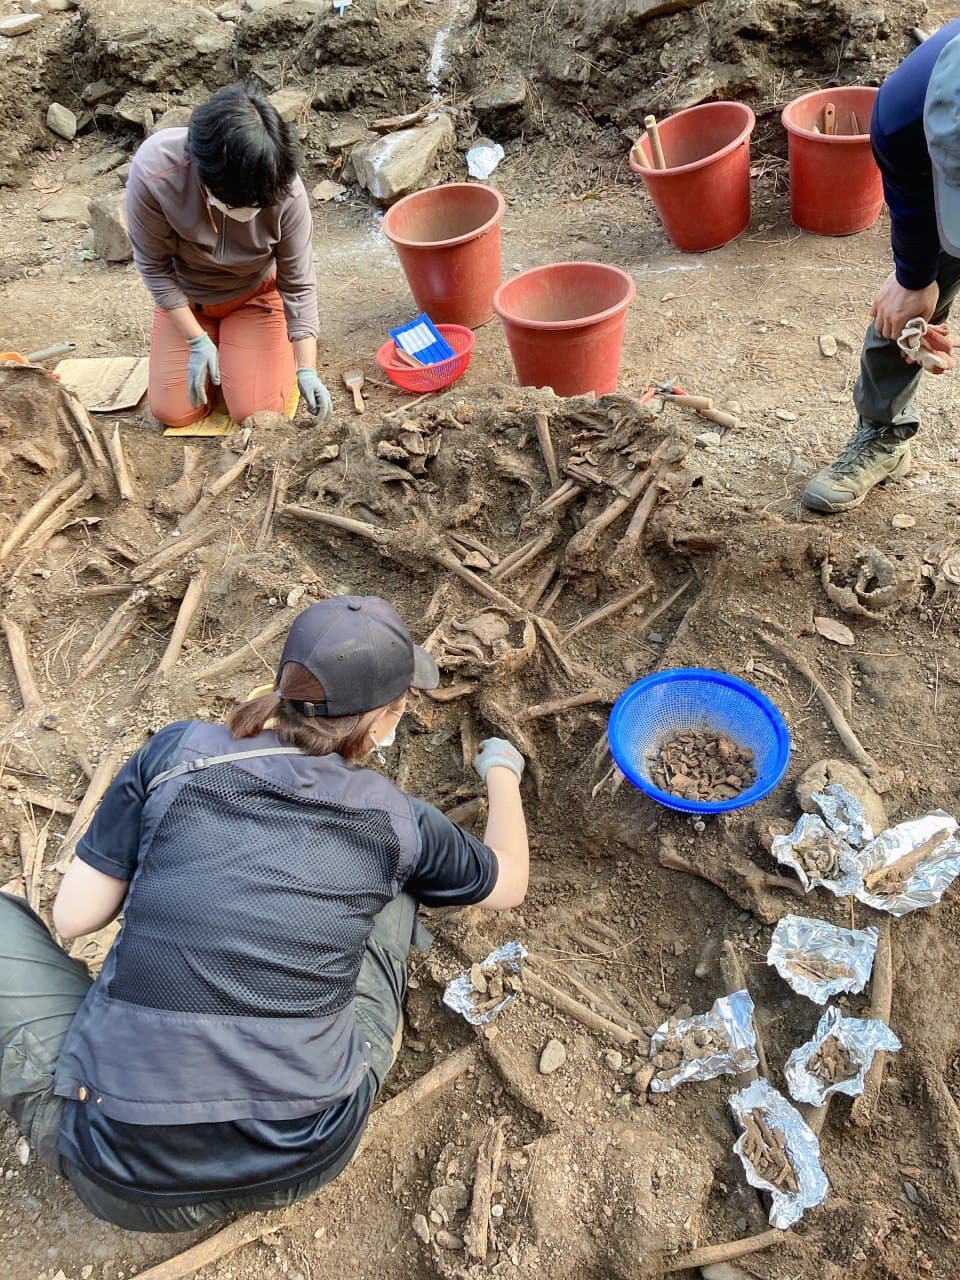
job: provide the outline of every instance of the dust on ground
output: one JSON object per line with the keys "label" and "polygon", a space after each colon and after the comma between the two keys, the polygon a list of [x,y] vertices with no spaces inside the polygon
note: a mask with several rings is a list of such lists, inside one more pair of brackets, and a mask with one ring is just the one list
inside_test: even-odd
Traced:
{"label": "dust on ground", "polygon": [[[957,591],[944,570],[959,534],[952,381],[925,379],[914,475],[850,515],[822,522],[799,509],[801,483],[850,434],[850,393],[869,300],[888,263],[888,224],[846,241],[809,239],[790,227],[774,115],[761,119],[752,230],[720,253],[686,257],[669,250],[649,205],[625,172],[621,131],[651,103],[647,97],[616,118],[601,105],[617,58],[650,68],[670,30],[704,30],[707,68],[715,67],[725,5],[662,16],[645,28],[629,3],[610,7],[635,33],[621,48],[601,50],[579,108],[537,70],[538,91],[558,96],[535,143],[521,129],[495,179],[506,197],[504,270],[565,258],[603,259],[630,269],[640,288],[628,321],[620,395],[596,405],[517,390],[500,328],[484,327],[467,377],[446,397],[411,407],[384,383],[371,357],[389,325],[410,312],[408,290],[372,208],[356,191],[314,209],[323,329],[320,364],[338,409],[331,425],[262,423],[251,440],[263,450],[199,523],[216,534],[166,571],[137,568],[170,537],[201,480],[229,467],[241,442],[197,441],[193,480],[181,485],[184,453],[139,412],[117,416],[139,496],[121,504],[109,484],[37,553],[14,552],[4,566],[4,612],[24,626],[42,694],[42,712],[24,715],[8,667],[2,694],[6,826],[0,882],[19,874],[19,827],[48,829],[41,906],[48,911],[69,818],[15,802],[23,786],[79,802],[98,763],[172,718],[216,715],[269,675],[279,638],[253,648],[225,675],[201,674],[292,611],[330,591],[377,592],[395,600],[420,641],[430,637],[457,697],[419,700],[388,768],[406,787],[447,809],[465,805],[482,831],[477,783],[464,759],[477,736],[501,731],[523,743],[533,762],[525,792],[533,845],[531,894],[515,913],[431,913],[435,949],[414,960],[403,1051],[386,1092],[396,1094],[456,1049],[475,1043],[475,1065],[370,1146],[334,1185],[294,1210],[285,1228],[201,1273],[224,1279],[467,1275],[636,1277],[668,1252],[746,1235],[764,1222],[731,1148],[728,1077],[658,1096],[636,1090],[638,1049],[593,1032],[529,990],[480,1035],[439,1006],[444,982],[506,940],[521,938],[542,981],[638,1035],[685,1007],[701,1013],[725,990],[717,959],[723,939],[738,947],[777,1085],[788,1052],[811,1035],[819,1011],[791,993],[764,961],[773,924],[791,910],[862,928],[877,914],[819,893],[807,903],[762,879],[778,870],[764,849],[764,829],[798,816],[791,786],[810,763],[844,753],[806,679],[781,660],[760,634],[779,636],[819,672],[882,771],[890,820],[959,805]],[[846,1100],[833,1103],[822,1140],[831,1195],[787,1241],[741,1264],[761,1280],[909,1278],[952,1274],[958,1249],[958,1133],[940,1086],[960,1091],[960,933],[955,896],[895,924],[893,1024],[905,1048],[889,1061],[873,1127],[850,1129]],[[698,827],[617,784],[601,746],[610,699],[640,674],[674,665],[708,665],[746,676],[782,707],[795,739],[788,783],[748,813]],[[107,151],[132,147],[140,134],[113,117],[76,143],[36,151],[26,134],[0,205],[4,226],[3,346],[28,351],[70,337],[82,356],[146,352],[150,308],[132,268],[88,260],[80,227],[36,221],[36,205],[64,185],[97,194],[121,190],[115,170],[95,172]],[[318,131],[361,104],[375,42],[422,24],[420,44],[389,60],[375,111],[419,106],[436,31],[451,19],[450,76],[493,75],[460,44],[502,58],[512,6],[488,0],[476,19],[458,8],[396,6],[398,28],[358,4],[343,29],[298,5],[271,6],[237,24],[222,55],[303,78],[322,31],[336,40]],[[192,1241],[121,1233],[93,1219],[33,1156],[22,1166],[9,1124],[1,1145],[0,1254],[17,1277],[122,1280]],[[616,434],[640,467],[665,439],[678,445],[641,542],[619,553],[627,516],[544,574],[611,496],[595,485],[554,515],[536,511],[552,490],[537,447],[536,415],[547,412],[562,464],[585,433]],[[7,376],[0,390],[3,524],[9,527],[77,456],[41,384]],[[84,57],[70,83],[121,75],[152,111],[197,88],[198,61],[160,60],[154,35],[123,54],[83,34],[112,11],[92,0],[76,16],[58,18]],[[478,1145],[502,1122],[504,1145],[487,1258],[470,1262],[461,1248]],[[672,407],[640,413],[630,401],[653,377],[678,380],[738,414],[738,430],[697,443],[706,425]],[[823,564],[846,587],[866,562],[892,578],[873,619],[845,610],[824,589]],[[202,605],[169,680],[152,680],[189,582],[203,574]],[[920,12],[892,10],[866,36],[874,79],[906,51],[905,28]],[[809,77],[833,78],[837,43],[822,42],[782,69],[781,102]],[[80,675],[112,614],[139,587],[128,636],[88,675]],[[289,504],[362,522],[368,537],[285,512],[263,522],[275,481]],[[368,414],[357,420],[338,376],[361,356],[368,379]],[[151,6],[143,22],[203,23],[199,6]],[[596,609],[643,586],[646,591],[616,615],[565,637]],[[820,635],[812,620],[825,614],[847,623],[856,643],[842,648]],[[435,559],[445,548],[505,600],[491,599]],[[496,571],[506,556],[549,532],[551,539],[514,573]],[[308,179],[333,176],[329,152],[308,146]],[[531,709],[594,692],[598,700],[527,720]],[[549,1076],[537,1069],[551,1039],[565,1046],[564,1062]],[[689,861],[707,880],[661,866],[664,849]],[[824,5],[824,31],[846,29],[848,10]],[[778,76],[766,60],[762,93],[775,98]],[[840,1000],[846,1015],[866,1010],[865,996]],[[462,172],[463,132],[445,173]],[[821,355],[820,336],[836,338],[837,356]]]}

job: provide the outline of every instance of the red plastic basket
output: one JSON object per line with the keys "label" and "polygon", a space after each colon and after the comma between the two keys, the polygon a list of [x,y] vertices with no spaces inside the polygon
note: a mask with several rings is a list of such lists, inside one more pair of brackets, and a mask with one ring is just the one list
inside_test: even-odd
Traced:
{"label": "red plastic basket", "polygon": [[396,346],[392,338],[383,344],[377,353],[377,363],[392,381],[403,390],[421,394],[439,390],[451,385],[461,377],[469,365],[475,341],[474,331],[462,326],[449,324],[436,325],[439,332],[454,350],[455,355],[436,364],[417,368],[403,364],[396,359]]}

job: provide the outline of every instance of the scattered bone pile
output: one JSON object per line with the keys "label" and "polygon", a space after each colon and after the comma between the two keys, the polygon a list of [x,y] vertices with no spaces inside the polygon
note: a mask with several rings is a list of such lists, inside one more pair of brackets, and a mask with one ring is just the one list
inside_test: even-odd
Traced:
{"label": "scattered bone pile", "polygon": [[746,1131],[743,1153],[753,1165],[758,1175],[782,1191],[797,1192],[799,1185],[788,1155],[785,1138],[781,1132],[770,1127],[760,1108],[755,1108],[743,1116],[742,1122]]}
{"label": "scattered bone pile", "polygon": [[652,780],[659,789],[684,799],[702,802],[717,802],[732,799],[753,784],[757,775],[752,750],[739,745],[725,735],[704,731],[689,730],[677,734],[648,758]]}
{"label": "scattered bone pile", "polygon": [[474,991],[474,1011],[479,1014],[488,1012],[500,1004],[505,997],[522,991],[521,976],[511,971],[508,965],[494,961],[488,961],[481,964],[474,964],[470,971],[470,981]]}
{"label": "scattered bone pile", "polygon": [[817,1052],[808,1062],[807,1070],[828,1084],[834,1084],[852,1078],[857,1073],[857,1067],[846,1048],[834,1035],[825,1038]]}
{"label": "scattered bone pile", "polygon": [[794,950],[790,952],[787,958],[788,967],[798,977],[819,983],[832,982],[837,979],[850,976],[850,969],[842,964],[811,953]]}
{"label": "scattered bone pile", "polygon": [[727,1037],[713,1028],[692,1030],[681,1033],[677,1018],[671,1018],[666,1025],[666,1036],[658,1052],[651,1055],[651,1061],[656,1071],[656,1079],[667,1080],[674,1076],[682,1063],[730,1052]]}
{"label": "scattered bone pile", "polygon": [[796,859],[808,876],[814,876],[827,880],[841,876],[843,872],[840,862],[840,855],[843,841],[832,832],[825,836],[809,836],[796,841],[792,846],[792,851]]}

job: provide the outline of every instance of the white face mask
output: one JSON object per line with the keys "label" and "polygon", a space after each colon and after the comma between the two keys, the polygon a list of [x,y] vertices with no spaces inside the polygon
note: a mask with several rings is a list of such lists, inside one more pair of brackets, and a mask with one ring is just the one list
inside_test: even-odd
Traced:
{"label": "white face mask", "polygon": [[377,748],[382,749],[391,746],[394,744],[396,737],[397,726],[395,722],[386,738],[382,739],[377,742]]}
{"label": "white face mask", "polygon": [[260,211],[259,207],[230,207],[221,202],[211,193],[207,190],[207,199],[209,204],[220,211],[227,217],[241,223],[246,223],[252,220]]}

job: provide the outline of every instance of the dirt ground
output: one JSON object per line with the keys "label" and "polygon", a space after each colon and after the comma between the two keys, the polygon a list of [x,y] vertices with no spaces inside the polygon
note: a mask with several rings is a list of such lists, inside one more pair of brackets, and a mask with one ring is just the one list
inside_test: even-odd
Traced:
{"label": "dirt ground", "polygon": [[[728,938],[741,955],[777,1087],[788,1052],[811,1034],[821,1010],[792,993],[764,962],[773,924],[790,911],[864,928],[882,917],[819,892],[807,900],[763,884],[756,873],[776,871],[757,829],[799,814],[792,785],[812,762],[845,754],[807,680],[757,635],[779,629],[835,696],[876,764],[891,820],[959,806],[960,637],[957,589],[942,570],[960,539],[954,378],[925,379],[914,473],[851,514],[824,521],[800,510],[803,482],[852,430],[850,394],[871,296],[888,267],[888,221],[845,241],[806,237],[791,226],[774,120],[764,118],[756,148],[752,228],[724,251],[696,257],[672,252],[634,178],[585,129],[581,146],[514,147],[494,179],[505,195],[504,272],[560,258],[600,259],[629,269],[639,288],[628,321],[619,396],[596,406],[518,390],[499,323],[482,328],[468,375],[445,398],[411,406],[385,383],[372,357],[389,326],[411,314],[412,302],[375,210],[359,192],[315,208],[322,373],[335,395],[333,423],[261,423],[250,442],[263,450],[205,516],[215,532],[197,552],[157,575],[137,570],[177,527],[168,487],[181,475],[183,452],[141,410],[116,416],[139,496],[120,504],[107,484],[41,552],[11,555],[3,566],[3,612],[25,627],[43,708],[24,714],[3,648],[0,883],[20,875],[19,830],[47,834],[41,907],[48,911],[69,819],[23,801],[23,786],[78,802],[96,765],[172,718],[217,715],[270,675],[280,641],[255,646],[224,676],[201,673],[293,609],[332,591],[379,592],[395,601],[419,640],[431,639],[448,686],[465,685],[450,701],[419,700],[384,769],[445,810],[471,801],[479,788],[464,758],[473,739],[495,731],[517,738],[533,761],[524,789],[532,842],[531,894],[518,912],[427,913],[436,944],[413,962],[404,1045],[386,1094],[395,1095],[457,1049],[474,1044],[474,1065],[373,1142],[337,1182],[294,1210],[281,1230],[198,1273],[223,1280],[518,1276],[626,1280],[662,1272],[667,1254],[760,1231],[765,1221],[731,1150],[730,1077],[682,1088],[664,1100],[632,1090],[634,1054],[528,991],[497,1019],[495,1037],[478,1035],[439,1005],[443,984],[492,945],[519,937],[537,976],[623,1026],[655,1026],[684,1004],[703,1012],[724,989],[716,954]],[[821,1138],[829,1198],[780,1244],[739,1264],[759,1280],[908,1280],[955,1275],[960,1244],[960,1094],[960,918],[955,887],[940,905],[895,922],[893,1026],[905,1046],[888,1064],[874,1124],[852,1128],[846,1099],[835,1100]],[[795,747],[785,783],[755,811],[699,825],[660,809],[611,777],[600,745],[611,700],[641,674],[682,664],[716,667],[750,679],[783,709]],[[90,136],[31,154],[15,185],[0,189],[2,347],[27,351],[69,338],[82,356],[146,353],[150,307],[133,268],[87,260],[82,228],[36,221],[36,205],[63,184],[94,194],[120,190],[115,174],[93,176],[96,160],[117,138]],[[193,1241],[120,1232],[94,1220],[32,1154],[22,1165],[12,1125],[0,1126],[0,1272],[18,1279],[126,1280]],[[545,407],[563,464],[580,432],[626,423],[639,458],[667,438],[677,450],[641,546],[622,551],[626,517],[540,582],[571,537],[610,499],[591,492],[549,519],[535,510],[550,491],[533,428]],[[76,458],[43,380],[0,373],[0,513],[5,531]],[[547,529],[554,537],[530,565],[502,579],[474,570],[513,603],[538,597],[548,624],[519,620],[431,558],[442,544],[469,559],[468,536],[501,558]],[[461,1241],[478,1142],[500,1121],[506,1138],[490,1249],[484,1261],[467,1260]],[[874,621],[840,611],[821,586],[824,560],[846,581],[872,547],[890,558],[898,602]],[[735,412],[740,424],[714,444],[694,441],[709,425],[668,406],[656,417],[631,404],[652,379],[676,380]],[[275,479],[290,503],[397,531],[385,545],[283,511],[260,533]],[[151,682],[188,583],[200,573],[206,589],[172,677]],[[129,607],[137,625],[94,673],[80,674],[101,628],[141,581],[147,591]],[[561,639],[594,609],[643,584],[648,591],[617,617]],[[236,460],[237,439],[192,441],[209,478]],[[360,360],[367,375],[368,413],[357,420],[339,373]],[[814,616],[846,622],[855,642],[842,648],[816,633]],[[590,690],[598,701],[529,720],[529,709]],[[716,883],[662,867],[657,856],[669,845]],[[563,1042],[567,1060],[549,1077],[536,1068],[547,1040]],[[846,1014],[866,1011],[870,993],[839,1000]],[[328,170],[308,155],[308,187]],[[908,46],[899,32],[888,54],[891,64]],[[837,355],[821,354],[822,335],[836,338]],[[425,1215],[429,1244],[413,1227]]]}

